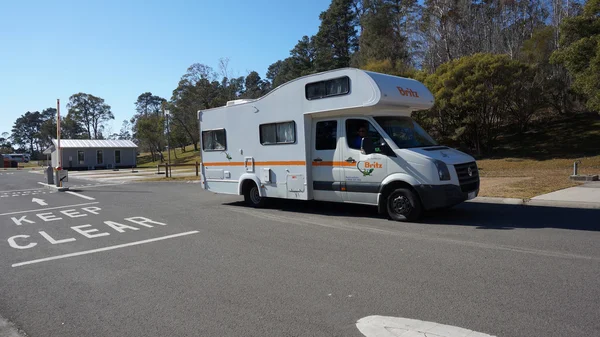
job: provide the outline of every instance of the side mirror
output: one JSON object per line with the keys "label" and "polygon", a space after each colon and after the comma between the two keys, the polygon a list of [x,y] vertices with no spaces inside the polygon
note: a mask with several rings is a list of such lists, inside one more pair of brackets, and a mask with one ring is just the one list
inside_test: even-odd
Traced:
{"label": "side mirror", "polygon": [[372,138],[366,137],[362,138],[361,145],[361,152],[364,154],[380,153],[389,156],[395,156],[393,152],[385,141],[384,139],[380,138],[375,146],[375,142]]}
{"label": "side mirror", "polygon": [[361,151],[365,154],[370,154],[375,152],[375,150],[372,139],[368,137],[363,137],[361,143]]}

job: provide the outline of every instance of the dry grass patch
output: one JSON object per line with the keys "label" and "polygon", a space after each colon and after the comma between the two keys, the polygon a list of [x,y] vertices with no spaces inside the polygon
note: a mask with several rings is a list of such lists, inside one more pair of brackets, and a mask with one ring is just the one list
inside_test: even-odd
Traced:
{"label": "dry grass patch", "polygon": [[[490,159],[477,161],[482,179],[480,196],[493,197],[528,198],[562,189],[579,185],[580,183],[572,181],[568,178],[572,173],[574,160],[566,159],[539,160],[507,158],[508,159]],[[579,174],[600,174],[600,156],[580,158]]]}

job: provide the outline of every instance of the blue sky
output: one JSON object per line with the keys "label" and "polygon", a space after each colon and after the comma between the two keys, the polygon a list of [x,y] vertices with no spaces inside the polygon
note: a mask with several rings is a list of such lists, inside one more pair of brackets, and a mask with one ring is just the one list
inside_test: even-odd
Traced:
{"label": "blue sky", "polygon": [[163,0],[45,1],[3,1],[0,10],[0,133],[10,131],[15,120],[27,111],[34,111],[56,106],[56,100],[60,98],[61,116],[67,112],[66,105],[70,96],[78,92],[84,92],[104,98],[111,107],[116,119],[111,124],[113,132],[118,132],[123,120],[131,117],[134,112],[134,103],[140,94],[147,91],[168,99],[187,67],[196,62],[206,64],[217,70],[219,58],[229,58],[229,70],[240,77],[255,69],[263,78],[269,64],[288,56],[289,52],[303,35],[316,34],[319,24],[318,14],[327,9],[331,0],[305,0],[300,2],[291,0],[231,0],[195,1]]}

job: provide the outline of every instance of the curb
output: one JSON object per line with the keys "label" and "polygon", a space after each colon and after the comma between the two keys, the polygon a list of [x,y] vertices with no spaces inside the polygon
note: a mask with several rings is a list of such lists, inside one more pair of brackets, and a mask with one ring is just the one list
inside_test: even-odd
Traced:
{"label": "curb", "polygon": [[46,184],[48,183],[38,182],[38,184],[43,185],[47,188],[52,189],[50,188],[58,190],[60,192],[64,191],[68,191],[69,189],[69,187],[58,187],[54,185]]}
{"label": "curb", "polygon": [[531,206],[552,207],[569,208],[592,209],[600,209],[600,202],[590,202],[568,201],[553,200],[533,199],[504,198],[491,197],[478,197],[471,200],[465,201],[471,203],[503,204],[512,205]]}
{"label": "curb", "polygon": [[476,197],[476,198],[468,201],[466,202],[481,203],[506,204],[515,205],[523,205],[527,202],[523,199],[513,198],[508,198],[488,197]]}

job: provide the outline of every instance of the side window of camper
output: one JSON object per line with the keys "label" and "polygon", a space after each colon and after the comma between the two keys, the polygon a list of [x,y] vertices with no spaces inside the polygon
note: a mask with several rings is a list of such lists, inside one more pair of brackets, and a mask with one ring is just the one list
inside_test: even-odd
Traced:
{"label": "side window of camper", "polygon": [[315,134],[316,132],[315,149],[318,150],[335,150],[337,142],[337,121],[333,120],[331,121],[321,121],[316,123],[316,127]]}
{"label": "side window of camper", "polygon": [[215,130],[210,130],[202,131],[202,143],[204,151],[221,151],[226,150],[227,146],[226,141],[226,134],[225,129],[217,129]]}
{"label": "side window of camper", "polygon": [[362,119],[346,119],[346,135],[347,143],[350,148],[360,150],[361,141],[363,137],[370,137],[373,141],[377,142],[381,137],[379,133],[369,121]]}
{"label": "side window of camper", "polygon": [[305,95],[306,99],[311,100],[335,96],[348,94],[350,90],[350,81],[349,77],[346,76],[338,78],[316,82],[306,84],[305,89]]}
{"label": "side window of camper", "polygon": [[288,144],[295,143],[296,139],[295,128],[295,124],[294,120],[289,122],[274,123],[266,124],[262,124],[259,126],[260,138],[260,143],[263,145]]}

